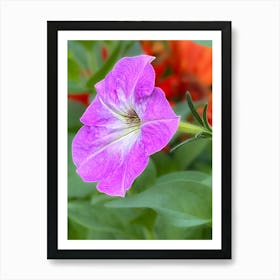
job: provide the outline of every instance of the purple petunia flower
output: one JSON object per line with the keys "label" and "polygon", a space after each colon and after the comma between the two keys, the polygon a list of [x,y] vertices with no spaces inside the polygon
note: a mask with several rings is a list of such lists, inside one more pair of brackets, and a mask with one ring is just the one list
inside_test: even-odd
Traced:
{"label": "purple petunia flower", "polygon": [[72,143],[72,152],[73,160],[77,168],[77,172],[85,182],[93,182],[98,181],[97,190],[112,196],[125,196],[126,191],[130,188],[135,178],[141,174],[148,164],[149,156],[165,147],[177,130],[179,119],[174,113],[165,97],[164,93],[160,88],[154,87],[155,79],[155,72],[150,63],[155,57],[140,55],[133,57],[124,57],[118,61],[111,72],[101,81],[96,84],[97,95],[80,119],[84,126],[79,130]]}

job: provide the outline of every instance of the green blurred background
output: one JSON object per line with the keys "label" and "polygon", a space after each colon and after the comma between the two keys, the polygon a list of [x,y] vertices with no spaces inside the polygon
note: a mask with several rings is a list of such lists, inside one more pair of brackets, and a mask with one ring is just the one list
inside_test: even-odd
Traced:
{"label": "green blurred background", "polygon": [[145,170],[134,182],[125,198],[111,197],[98,192],[95,187],[96,183],[84,183],[76,173],[71,154],[71,145],[73,137],[81,126],[79,119],[96,94],[94,84],[104,78],[118,60],[124,56],[132,56],[146,53],[156,57],[153,63],[156,74],[156,85],[163,89],[167,98],[177,115],[181,115],[181,120],[194,122],[187,105],[185,98],[185,91],[190,91],[198,112],[202,113],[204,103],[209,103],[207,115],[209,123],[212,124],[212,54],[211,41],[68,41],[68,239],[212,239],[212,141],[208,139],[200,139],[190,142],[170,153],[170,148],[189,138],[189,135],[176,133],[168,145],[161,151],[151,156],[149,164]]}

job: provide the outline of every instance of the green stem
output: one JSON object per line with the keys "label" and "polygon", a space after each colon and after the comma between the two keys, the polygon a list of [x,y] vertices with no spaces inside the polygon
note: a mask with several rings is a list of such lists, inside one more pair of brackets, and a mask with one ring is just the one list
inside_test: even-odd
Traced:
{"label": "green stem", "polygon": [[204,132],[209,134],[209,131],[206,129],[200,126],[199,126],[185,122],[182,122],[182,120],[179,124],[178,130],[176,131],[184,133],[192,134],[196,135],[196,134]]}

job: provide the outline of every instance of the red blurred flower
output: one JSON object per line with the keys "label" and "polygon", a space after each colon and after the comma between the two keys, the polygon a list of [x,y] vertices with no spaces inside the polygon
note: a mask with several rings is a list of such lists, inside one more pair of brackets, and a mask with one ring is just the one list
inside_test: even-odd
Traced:
{"label": "red blurred flower", "polygon": [[79,94],[75,93],[71,94],[69,92],[68,97],[68,99],[71,100],[78,102],[85,105],[86,106],[90,105],[89,104],[89,98],[90,94],[88,93],[77,93]]}
{"label": "red blurred flower", "polygon": [[208,117],[210,123],[212,116],[211,90],[212,78],[212,48],[200,45],[192,41],[142,41],[141,43],[143,51],[148,54],[156,57],[153,64],[156,74],[156,85],[164,90],[165,93],[168,100],[177,102],[184,99],[186,91],[190,92],[193,100],[198,101],[204,99],[209,100]]}
{"label": "red blurred flower", "polygon": [[[69,92],[68,95],[68,99],[71,100],[78,102],[86,106],[88,106],[90,102],[90,93],[88,92],[81,93]],[[80,76],[83,77],[89,77],[93,74],[92,73],[90,69],[84,69],[80,70]]]}
{"label": "red blurred flower", "polygon": [[172,101],[173,97],[177,97],[180,91],[180,81],[178,77],[174,75],[170,76],[168,76],[168,77],[164,79],[160,79],[156,81],[157,86],[161,88],[165,93],[167,98],[171,101]]}
{"label": "red blurred flower", "polygon": [[172,55],[170,62],[174,69],[175,73],[180,74],[183,76],[192,76],[198,82],[207,86],[210,86],[212,83],[212,48],[200,45],[194,42],[190,41],[170,41],[169,43]]}
{"label": "red blurred flower", "polygon": [[107,60],[108,56],[108,51],[107,47],[103,46],[101,48],[101,54],[102,58],[104,61]]}

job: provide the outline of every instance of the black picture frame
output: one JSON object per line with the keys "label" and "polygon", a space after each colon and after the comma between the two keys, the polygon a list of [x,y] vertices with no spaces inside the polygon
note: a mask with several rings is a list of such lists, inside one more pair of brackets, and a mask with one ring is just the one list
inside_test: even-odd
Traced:
{"label": "black picture frame", "polygon": [[[231,259],[231,21],[190,21],[186,22],[164,21],[160,22],[138,21],[121,21],[117,22],[111,21],[47,21],[47,90],[48,94],[47,103],[47,110],[48,117],[47,129],[48,155],[47,170],[48,174],[47,207],[47,258],[50,259]],[[196,250],[73,250],[62,250],[58,249],[58,99],[58,30],[152,30],[217,30],[221,31],[222,37],[222,105],[221,111],[222,119],[222,137],[221,141],[222,145],[221,173],[222,191],[222,234],[222,246],[221,250],[200,249]]]}

